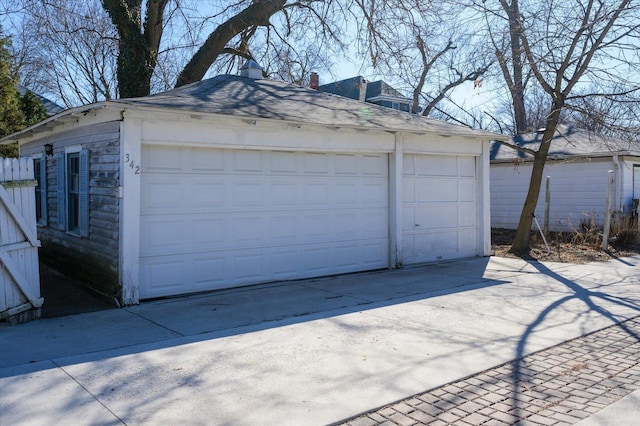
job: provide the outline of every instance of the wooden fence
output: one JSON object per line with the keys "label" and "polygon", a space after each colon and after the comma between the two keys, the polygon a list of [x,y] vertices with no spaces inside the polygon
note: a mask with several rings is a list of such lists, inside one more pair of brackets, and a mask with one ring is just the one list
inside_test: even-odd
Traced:
{"label": "wooden fence", "polygon": [[44,302],[40,292],[38,249],[41,243],[37,240],[35,204],[35,185],[32,159],[0,159],[0,319],[8,319],[10,323],[14,324],[40,317],[40,308]]}

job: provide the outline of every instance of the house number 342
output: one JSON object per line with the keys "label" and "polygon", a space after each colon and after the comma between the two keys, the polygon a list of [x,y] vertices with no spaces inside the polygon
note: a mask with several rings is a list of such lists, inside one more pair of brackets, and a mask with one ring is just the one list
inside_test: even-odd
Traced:
{"label": "house number 342", "polygon": [[129,153],[125,153],[125,165],[129,167],[130,169],[134,170],[134,174],[140,174],[140,165],[136,165],[134,161],[131,157]]}

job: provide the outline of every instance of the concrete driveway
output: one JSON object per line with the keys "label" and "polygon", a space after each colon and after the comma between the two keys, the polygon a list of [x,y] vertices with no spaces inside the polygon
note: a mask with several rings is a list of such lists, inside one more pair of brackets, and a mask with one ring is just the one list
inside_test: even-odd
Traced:
{"label": "concrete driveway", "polygon": [[12,327],[0,322],[0,419],[2,424],[218,424],[305,425],[328,424],[478,372],[637,315],[640,310],[640,256],[584,265],[540,263],[494,257],[473,259],[418,267],[257,286],[143,303],[139,306],[43,320]]}

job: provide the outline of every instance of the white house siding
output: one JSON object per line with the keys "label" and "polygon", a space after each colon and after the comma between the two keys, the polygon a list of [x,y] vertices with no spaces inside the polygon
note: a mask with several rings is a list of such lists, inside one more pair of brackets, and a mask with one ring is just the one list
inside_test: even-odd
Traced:
{"label": "white house siding", "polygon": [[621,206],[624,213],[629,213],[633,205],[632,200],[635,198],[640,198],[640,158],[638,157],[624,156],[626,157],[620,157],[619,161],[622,175],[621,192],[622,195],[621,200]]}
{"label": "white house siding", "polygon": [[[48,220],[46,226],[38,226],[38,238],[42,241],[41,258],[56,265],[58,269],[69,272],[100,292],[110,297],[115,296],[118,289],[118,241],[119,199],[118,195],[120,159],[119,142],[119,122],[111,121],[73,129],[50,136],[38,138],[21,146],[21,156],[44,157],[44,144],[52,144],[54,155],[46,157],[47,185],[47,204]],[[89,233],[87,238],[72,235],[64,231],[59,223],[57,212],[57,165],[56,154],[65,152],[65,148],[79,146],[89,151]]]}
{"label": "white house siding", "polygon": [[[544,221],[546,176],[550,176],[550,211],[549,226],[551,230],[569,230],[577,228],[580,224],[595,220],[597,224],[602,224],[607,191],[608,171],[615,169],[611,158],[595,158],[590,160],[560,161],[548,161],[545,167],[544,176],[535,214],[541,226]],[[516,229],[526,194],[528,190],[532,167],[530,163],[524,163],[517,165],[510,163],[493,163],[491,167],[491,226],[497,228]],[[618,201],[613,201],[612,207],[618,206]]]}
{"label": "white house siding", "polygon": [[388,267],[388,160],[386,154],[364,153],[307,153],[303,152],[204,148],[185,148],[145,145],[142,150],[140,276],[140,298],[146,298],[236,286],[249,283],[301,278],[383,268]]}

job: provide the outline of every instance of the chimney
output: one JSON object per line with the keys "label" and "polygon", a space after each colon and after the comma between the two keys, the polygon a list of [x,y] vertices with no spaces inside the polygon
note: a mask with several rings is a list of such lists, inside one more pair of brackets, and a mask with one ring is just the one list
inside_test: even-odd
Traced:
{"label": "chimney", "polygon": [[263,70],[261,66],[257,62],[251,59],[244,64],[240,70],[240,76],[249,78],[254,79],[263,79]]}
{"label": "chimney", "polygon": [[310,82],[309,86],[310,88],[315,90],[319,90],[319,77],[318,73],[315,72],[311,72],[310,77]]}
{"label": "chimney", "polygon": [[366,96],[368,81],[362,77],[360,77],[360,80],[358,85],[359,91],[359,101],[361,102],[365,102],[366,100]]}

